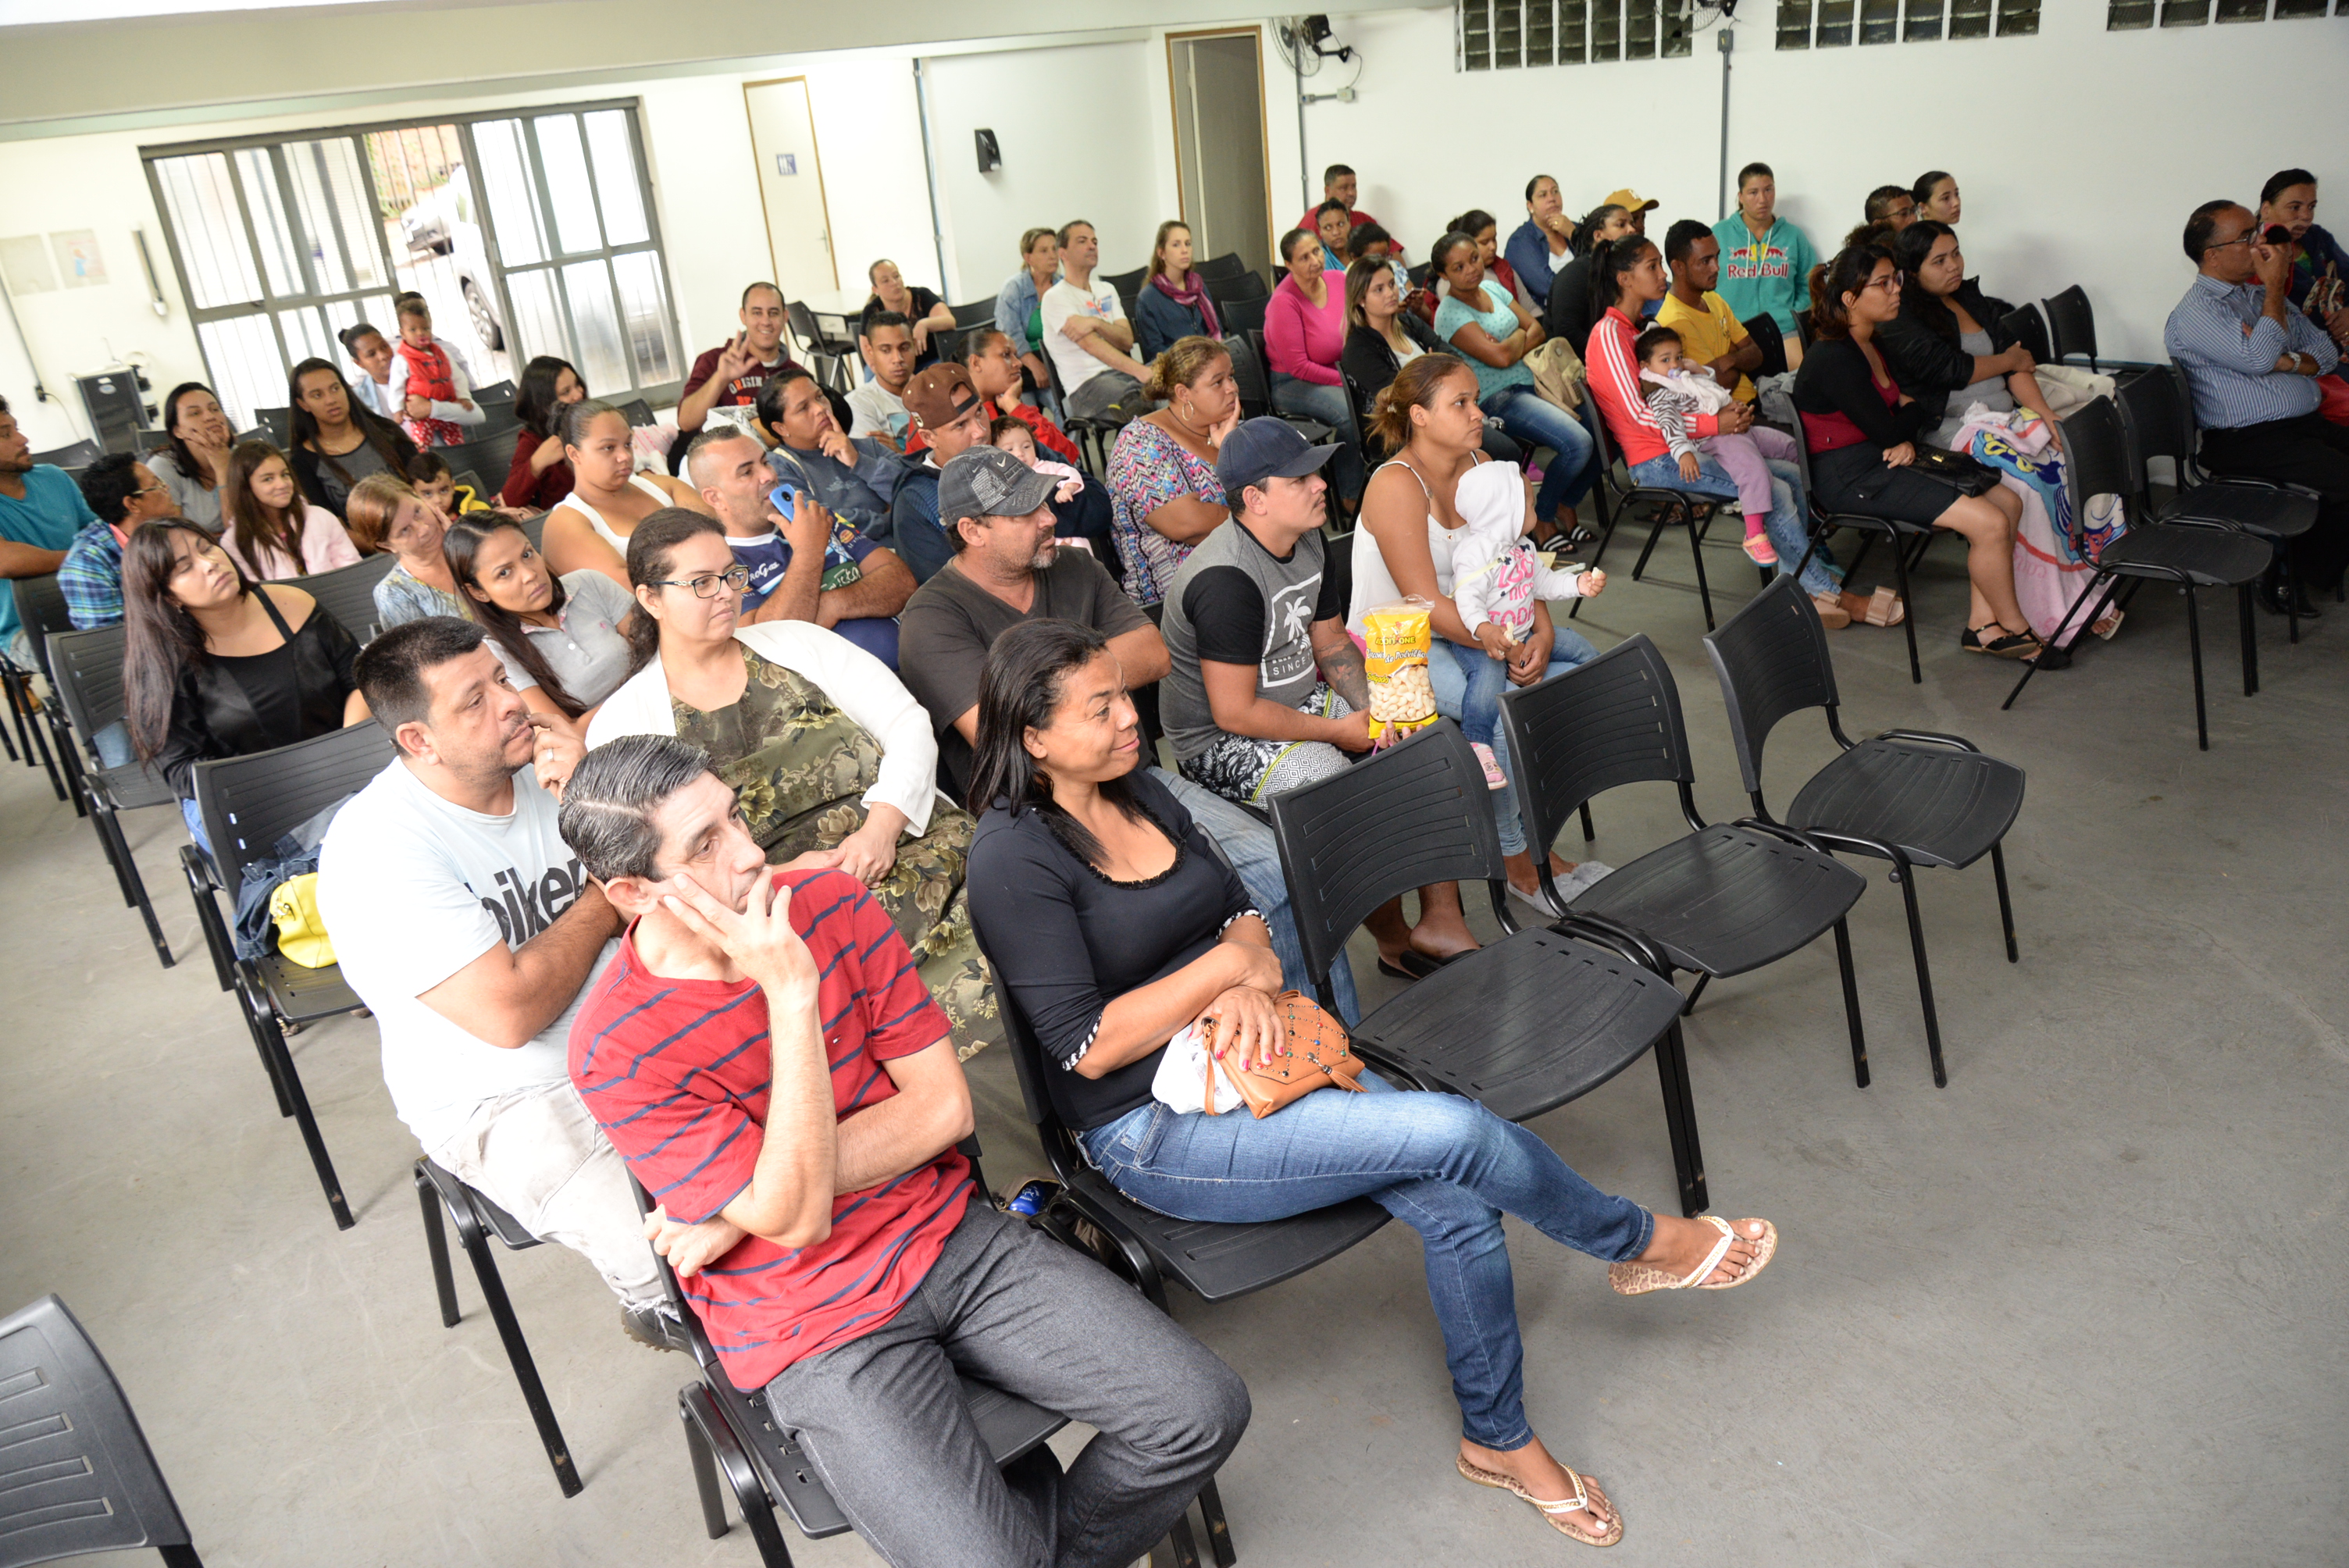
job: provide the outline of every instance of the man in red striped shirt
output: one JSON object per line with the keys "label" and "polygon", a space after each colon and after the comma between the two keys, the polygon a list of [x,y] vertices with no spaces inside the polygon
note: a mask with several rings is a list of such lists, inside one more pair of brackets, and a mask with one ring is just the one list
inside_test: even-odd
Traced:
{"label": "man in red striped shirt", "polygon": [[[762,1390],[777,1421],[796,1436],[847,1517],[888,1562],[901,1565],[1128,1564],[1148,1551],[1236,1444],[1248,1417],[1246,1387],[1221,1361],[1111,1274],[989,1203],[955,1145],[973,1130],[971,1101],[947,1027],[888,917],[857,880],[819,864],[772,872],[704,753],[672,738],[636,735],[589,752],[564,787],[563,837],[630,924],[618,953],[579,1011],[571,1036],[571,1075],[597,1122],[660,1207],[648,1225],[736,1387]],[[957,1367],[1099,1430],[1066,1474],[1044,1447],[998,1472],[958,1392]]]}

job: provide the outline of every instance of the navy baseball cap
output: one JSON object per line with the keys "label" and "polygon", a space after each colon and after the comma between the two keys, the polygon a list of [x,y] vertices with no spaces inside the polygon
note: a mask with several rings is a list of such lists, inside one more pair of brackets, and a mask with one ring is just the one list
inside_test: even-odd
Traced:
{"label": "navy baseball cap", "polygon": [[1223,442],[1216,466],[1217,477],[1235,507],[1241,490],[1272,477],[1300,479],[1318,471],[1340,448],[1337,444],[1310,445],[1295,428],[1278,418],[1265,416],[1242,421]]}

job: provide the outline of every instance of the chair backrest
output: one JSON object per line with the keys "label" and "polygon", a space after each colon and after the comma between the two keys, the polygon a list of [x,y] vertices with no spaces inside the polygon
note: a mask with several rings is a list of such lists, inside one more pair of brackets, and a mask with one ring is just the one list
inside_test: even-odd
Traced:
{"label": "chair backrest", "polygon": [[1585,395],[1575,412],[1594,442],[1594,469],[1603,479],[1606,489],[1619,497],[1630,489],[1631,484],[1627,465],[1619,480],[1616,456],[1603,410],[1595,396]]}
{"label": "chair backrest", "polygon": [[1098,275],[1096,282],[1108,285],[1122,296],[1131,296],[1138,292],[1148,273],[1147,264],[1123,273]]}
{"label": "chair backrest", "polygon": [[1236,389],[1244,419],[1262,417],[1271,412],[1268,379],[1254,337],[1245,333],[1233,333],[1222,340],[1232,359]]}
{"label": "chair backrest", "polygon": [[86,469],[101,454],[98,442],[85,439],[77,441],[66,447],[32,454],[30,460],[36,465],[46,465],[72,469]]}
{"label": "chair backrest", "polygon": [[2063,479],[2071,501],[2069,524],[2074,542],[2085,549],[2087,500],[2099,494],[2134,495],[2139,488],[2136,475],[2141,475],[2141,466],[2131,464],[2127,434],[2118,409],[2111,398],[2100,396],[2060,420],[2064,447]]}
{"label": "chair backrest", "polygon": [[36,665],[46,676],[48,673],[46,637],[50,633],[72,630],[72,623],[55,572],[38,576],[15,579],[10,584],[16,613],[31,644]]}
{"label": "chair backrest", "polygon": [[548,512],[540,512],[523,520],[518,525],[529,540],[533,550],[543,551],[543,541]]}
{"label": "chair backrest", "polygon": [[1406,270],[1407,281],[1411,287],[1417,288],[1424,285],[1432,269],[1431,263],[1424,262],[1408,266]]}
{"label": "chair backrest", "polygon": [[2042,302],[2048,327],[2050,359],[2059,362],[2078,354],[2093,362],[2096,359],[2096,341],[2093,307],[2084,289],[2076,284]]}
{"label": "chair backrest", "polygon": [[967,335],[960,328],[947,330],[933,330],[930,342],[941,361],[957,361],[960,359]]}
{"label": "chair backrest", "polygon": [[1210,283],[1239,275],[1249,271],[1247,264],[1236,251],[1195,263],[1194,270],[1199,276]]}
{"label": "chair backrest", "polygon": [[1762,356],[1761,363],[1754,374],[1758,377],[1784,374],[1787,368],[1784,335],[1774,316],[1763,311],[1742,324],[1750,338],[1755,343]]}
{"label": "chair backrest", "polygon": [[1357,378],[1345,369],[1342,361],[1340,366],[1341,380],[1354,415],[1356,428],[1361,438],[1364,459],[1371,459],[1384,456],[1383,445],[1371,435],[1371,416],[1376,394],[1365,390]]}
{"label": "chair backrest", "polygon": [[981,325],[991,325],[994,319],[995,301],[991,298],[948,306],[957,327],[966,329]]}
{"label": "chair backrest", "polygon": [[1207,293],[1220,312],[1227,303],[1268,299],[1271,291],[1262,275],[1252,272],[1243,272],[1230,277],[1206,280]]}
{"label": "chair backrest", "polygon": [[515,384],[510,379],[474,388],[474,400],[482,403],[501,402],[511,405],[516,397]]}
{"label": "chair backrest", "polygon": [[[2116,398],[2133,449],[2133,480],[2142,480],[2142,464],[2157,457],[2180,462],[2193,453],[2190,406],[2173,366],[2118,382]],[[2131,491],[2142,489],[2141,483],[2132,482]],[[2180,489],[2186,484],[2183,474],[2179,476]]]}
{"label": "chair backrest", "polygon": [[1748,796],[1759,797],[1764,744],[1774,727],[1789,714],[1824,706],[1832,717],[1839,704],[1830,655],[1816,609],[1794,577],[1780,574],[1703,642],[1723,693],[1730,730]]}
{"label": "chair backrest", "polygon": [[511,471],[523,428],[518,423],[495,431],[469,433],[469,440],[461,449],[463,464],[488,485],[482,499],[492,500],[492,493],[502,489]]}
{"label": "chair backrest", "polygon": [[2026,302],[2010,313],[2001,325],[2033,355],[2034,360],[2054,363],[2057,357],[2052,348],[2047,323],[2036,306]]}
{"label": "chair backrest", "polygon": [[1507,691],[1500,702],[1516,772],[1516,793],[1530,843],[1551,843],[1578,808],[1606,789],[1635,782],[1663,781],[1692,786],[1693,773],[1676,685],[1663,658],[1645,634],[1636,634],[1590,662],[1533,686]]}
{"label": "chair backrest", "polygon": [[24,1564],[99,1552],[190,1546],[190,1535],[136,1417],[108,1363],[61,1299],[52,1293],[0,1321],[0,1431],[6,1434],[0,1453],[0,1563]]}
{"label": "chair backrest", "polygon": [[363,558],[352,565],[299,578],[276,581],[306,593],[356,640],[363,644],[369,640],[378,619],[373,597],[374,589],[397,563],[397,558],[388,552]]}
{"label": "chair backrest", "polygon": [[127,629],[119,623],[109,626],[49,633],[45,640],[50,678],[72,728],[87,747],[98,733],[123,717],[125,710],[122,667]]}
{"label": "chair backrest", "polygon": [[1228,333],[1249,332],[1261,334],[1265,325],[1268,306],[1268,297],[1257,297],[1217,303],[1219,324]]}
{"label": "chair backrest", "polygon": [[269,858],[279,838],[326,807],[363,788],[394,758],[397,748],[388,733],[371,719],[273,750],[197,764],[193,771],[197,797],[223,887],[237,889],[246,862]]}
{"label": "chair backrest", "polygon": [[619,405],[619,408],[632,428],[650,427],[656,423],[654,413],[647,401],[640,397],[630,399]]}
{"label": "chair backrest", "polygon": [[1440,718],[1434,725],[1332,778],[1271,798],[1268,806],[1308,972],[1321,984],[1353,930],[1381,903],[1406,891],[1444,882],[1476,880],[1487,882],[1500,912],[1506,870],[1484,772],[1456,723]]}
{"label": "chair backrest", "polygon": [[260,407],[254,410],[254,417],[261,427],[267,431],[270,440],[283,450],[290,449],[290,407]]}
{"label": "chair backrest", "polygon": [[790,334],[801,346],[813,352],[823,352],[812,310],[802,301],[794,299],[786,303],[786,318]]}

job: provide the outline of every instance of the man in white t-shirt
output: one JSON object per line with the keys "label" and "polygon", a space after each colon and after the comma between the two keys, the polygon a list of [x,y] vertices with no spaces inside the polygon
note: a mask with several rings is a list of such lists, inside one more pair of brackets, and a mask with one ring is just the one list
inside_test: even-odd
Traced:
{"label": "man in white t-shirt", "polygon": [[860,335],[858,347],[873,377],[847,394],[846,400],[854,417],[850,438],[879,437],[903,449],[910,421],[901,398],[914,372],[916,354],[910,325],[903,314],[882,311],[869,319]]}
{"label": "man in white t-shirt", "polygon": [[1073,418],[1092,418],[1140,391],[1139,363],[1131,356],[1135,336],[1115,289],[1092,281],[1099,258],[1098,236],[1091,223],[1077,220],[1058,232],[1063,278],[1040,298],[1041,337],[1059,377],[1067,414]]}
{"label": "man in white t-shirt", "polygon": [[[626,1330],[647,1345],[680,1347],[622,1163],[580,1100],[567,1072],[570,1021],[591,977],[616,949],[622,922],[557,833],[557,802],[531,770],[533,763],[564,777],[583,748],[524,704],[477,624],[436,616],[405,624],[379,636],[358,656],[355,678],[400,755],[338,812],[322,845],[318,899],[344,975],[376,1016],[394,1107],[431,1158],[513,1215],[532,1233],[582,1252],[621,1299]],[[717,1221],[698,1241],[724,1251],[740,1234]]]}

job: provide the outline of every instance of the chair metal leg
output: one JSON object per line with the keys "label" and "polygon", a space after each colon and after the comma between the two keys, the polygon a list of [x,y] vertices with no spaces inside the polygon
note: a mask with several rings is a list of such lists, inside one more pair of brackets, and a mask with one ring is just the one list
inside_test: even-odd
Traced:
{"label": "chair metal leg", "polygon": [[233,989],[233,944],[212,892],[207,862],[202,851],[191,841],[181,848],[181,863],[199,919],[199,927],[213,962],[219,988],[225,993]]}
{"label": "chair metal leg", "polygon": [[[792,1556],[776,1516],[776,1508],[754,1466],[719,1409],[706,1385],[689,1385],[680,1395],[681,1405],[692,1400],[690,1420],[694,1430],[701,1437],[728,1486],[759,1551],[763,1568],[792,1568]],[[705,1509],[705,1524],[711,1518]]]}
{"label": "chair metal leg", "polygon": [[2238,591],[2244,687],[2246,696],[2256,696],[2260,688],[2257,645],[2254,625],[2252,586],[2249,583],[2240,585]]}
{"label": "chair metal leg", "polygon": [[2209,748],[2197,593],[2189,583],[2185,588],[2199,748],[2206,752]]}
{"label": "chair metal leg", "polygon": [[7,759],[11,762],[19,762],[23,760],[5,724],[0,724],[0,748],[5,748]]}
{"label": "chair metal leg", "polygon": [[[2065,630],[2072,623],[2075,614],[2094,597],[2100,587],[2116,583],[2116,580],[2099,571],[2065,612],[2044,646],[2060,646]],[[2025,660],[2023,673],[2001,706],[2001,712],[2009,709],[2038,669],[2036,660]],[[2112,596],[2108,591],[2106,601]],[[2094,624],[2093,617],[2088,624]]]}
{"label": "chair metal leg", "polygon": [[684,1431],[707,1534],[712,1540],[723,1539],[729,1526],[718,1478],[716,1461],[684,1397],[680,1398],[678,1411],[681,1426]]}
{"label": "chair metal leg", "polygon": [[1687,513],[1687,524],[1692,552],[1706,626],[1709,633],[1716,628],[1702,552],[1702,536],[1692,512]]}
{"label": "chair metal leg", "polygon": [[1947,1077],[1926,948],[1922,934],[1920,914],[1915,890],[1915,867],[1905,861],[1897,862],[1891,879],[1902,886],[1935,1086],[1947,1088]]}
{"label": "chair metal leg", "polygon": [[1680,1016],[1685,1017],[1692,1014],[1698,999],[1709,983],[1711,975],[1700,974],[1694,985],[1688,994],[1684,1001]]}
{"label": "chair metal leg", "polygon": [[1579,809],[1579,813],[1583,841],[1587,843],[1595,841],[1595,829],[1588,802],[1585,801]]}
{"label": "chair metal leg", "polygon": [[439,1192],[427,1172],[424,1161],[419,1159],[413,1169],[413,1181],[419,1195],[425,1234],[443,1327],[453,1328],[462,1320],[455,1292]]}
{"label": "chair metal leg", "polygon": [[98,795],[95,787],[85,779],[83,790],[90,801],[89,819],[123,889],[126,903],[139,911],[160,964],[165,968],[174,967],[175,960],[159,922],[120,824],[119,814]]}
{"label": "chair metal leg", "polygon": [[1692,1218],[1707,1207],[1709,1200],[1686,1066],[1683,1037],[1677,1018],[1653,1048],[1664,1095],[1668,1126],[1684,1215]]}
{"label": "chair metal leg", "polygon": [[2002,844],[1994,843],[1992,847],[1991,855],[2000,906],[2002,931],[2007,958],[2011,964],[2020,962],[2007,876],[2003,860]]}
{"label": "chair metal leg", "polygon": [[1201,1568],[1201,1560],[1187,1511],[1177,1516],[1171,1525],[1166,1539],[1176,1568]]}
{"label": "chair metal leg", "polygon": [[486,1236],[477,1225],[460,1222],[460,1238],[472,1264],[490,1312],[564,1496],[574,1496],[584,1488],[504,1288]]}
{"label": "chair metal leg", "polygon": [[1921,673],[1916,633],[1917,612],[1910,585],[1907,559],[1897,537],[1890,542],[1899,592],[1903,609],[1902,626],[1905,633],[1913,684],[1921,685]]}
{"label": "chair metal leg", "polygon": [[338,1229],[348,1230],[355,1222],[285,1038],[265,995],[255,981],[239,975],[239,994],[270,1057],[274,1059],[280,1086],[310,1156]]}
{"label": "chair metal leg", "polygon": [[1860,545],[1853,559],[1846,567],[1846,583],[1849,582],[1857,573],[1879,536],[1878,531],[1871,529],[1860,530],[1862,535]]}
{"label": "chair metal leg", "polygon": [[191,1544],[162,1545],[157,1548],[161,1556],[165,1568],[203,1568],[200,1557]]}
{"label": "chair metal leg", "polygon": [[1851,1044],[1857,1088],[1866,1088],[1871,1084],[1847,921],[1839,916],[1834,926],[1837,954]]}
{"label": "chair metal leg", "polygon": [[1796,563],[1792,574],[1798,579],[1825,542],[1826,527],[1815,521],[1808,531],[1806,548]]}
{"label": "chair metal leg", "polygon": [[1634,566],[1631,575],[1634,581],[1640,580],[1650,559],[1668,519],[1665,514],[1660,513],[1655,520],[1646,542]]}
{"label": "chair metal leg", "polygon": [[53,791],[59,801],[68,800],[68,793],[47,740],[45,725],[38,718],[26,714],[30,705],[29,680],[20,673],[15,679],[11,694],[12,705],[16,711],[19,738],[26,743],[27,758],[37,755],[41,767],[47,771]]}
{"label": "chair metal leg", "polygon": [[68,728],[56,718],[54,707],[50,715],[47,743],[53,747],[64,773],[69,800],[78,817],[87,815],[83,787],[84,775],[78,758],[78,748]]}
{"label": "chair metal leg", "polygon": [[1215,1481],[1211,1476],[1203,1485],[1197,1498],[1202,1519],[1206,1528],[1211,1553],[1218,1568],[1234,1568],[1237,1559],[1229,1525]]}

